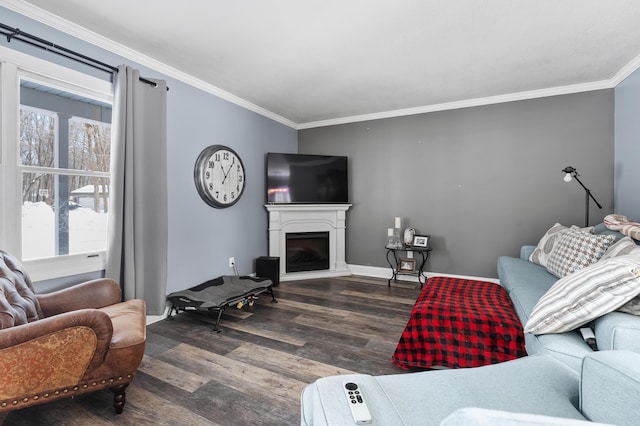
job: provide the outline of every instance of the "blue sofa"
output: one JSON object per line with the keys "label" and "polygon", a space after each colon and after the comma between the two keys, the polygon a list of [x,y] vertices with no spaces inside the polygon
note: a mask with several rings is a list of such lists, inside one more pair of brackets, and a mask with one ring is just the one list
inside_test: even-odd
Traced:
{"label": "blue sofa", "polygon": [[[359,375],[326,376],[305,387],[301,396],[301,424],[305,426],[354,424],[342,387],[345,380],[358,383],[371,413],[374,425],[439,425],[444,426],[479,425],[579,425],[588,421],[620,425],[636,425],[640,413],[640,317],[620,312],[613,312],[596,319],[594,328],[599,351],[593,351],[577,331],[543,335],[525,334],[526,346],[529,356],[503,363],[468,369],[441,370],[381,376]],[[497,261],[500,282],[510,294],[518,317],[525,324],[536,303],[558,278],[528,260],[535,246],[523,246],[520,258],[502,257]],[[598,224],[594,232],[622,235]]]}
{"label": "blue sofa", "polygon": [[[529,261],[530,256],[536,246],[522,246],[519,258],[503,256],[499,258],[497,267],[500,283],[508,292],[514,304],[515,310],[522,324],[526,323],[536,303],[558,279],[543,267]],[[582,358],[593,351],[583,338],[579,330],[555,334],[534,335],[529,333],[525,333],[525,342],[527,353],[531,355],[541,353],[549,354],[577,371],[581,368]],[[608,350],[625,349],[640,353],[640,317],[626,313],[618,312],[612,312],[595,320],[593,327],[597,344],[599,350]],[[616,231],[609,230],[602,224],[598,224],[593,231],[597,234],[610,234],[620,239],[623,235]]]}
{"label": "blue sofa", "polygon": [[637,425],[640,412],[640,354],[628,351],[603,351],[590,353],[583,360],[580,373],[547,354],[534,355],[498,364],[466,369],[441,370],[381,376],[349,375],[324,377],[304,388],[301,399],[301,425],[309,426],[354,424],[342,386],[346,380],[358,383],[370,411],[374,425],[447,425],[515,425],[580,424],[588,420],[607,424]]}

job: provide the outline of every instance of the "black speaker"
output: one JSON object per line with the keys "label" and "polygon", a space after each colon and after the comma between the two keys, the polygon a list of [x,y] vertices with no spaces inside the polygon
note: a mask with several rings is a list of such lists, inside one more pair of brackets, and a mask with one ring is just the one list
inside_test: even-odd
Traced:
{"label": "black speaker", "polygon": [[256,277],[263,277],[272,280],[274,287],[279,285],[279,280],[280,272],[279,263],[280,257],[271,257],[263,256],[256,259]]}

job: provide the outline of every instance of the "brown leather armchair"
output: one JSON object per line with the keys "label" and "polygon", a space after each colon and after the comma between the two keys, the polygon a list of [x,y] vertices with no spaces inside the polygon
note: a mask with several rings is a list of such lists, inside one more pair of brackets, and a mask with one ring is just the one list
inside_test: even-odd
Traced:
{"label": "brown leather armchair", "polygon": [[108,388],[114,392],[114,405],[116,413],[121,413],[125,404],[125,390],[132,380],[144,354],[146,335],[146,321],[144,300],[121,301],[121,289],[117,283],[108,279],[98,279],[48,294],[36,295],[29,277],[22,265],[15,257],[0,249],[0,413]]}

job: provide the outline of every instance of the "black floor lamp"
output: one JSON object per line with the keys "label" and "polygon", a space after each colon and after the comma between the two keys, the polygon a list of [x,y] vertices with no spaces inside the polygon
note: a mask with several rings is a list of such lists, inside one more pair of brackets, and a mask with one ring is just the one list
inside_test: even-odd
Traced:
{"label": "black floor lamp", "polygon": [[591,198],[595,203],[599,209],[603,208],[593,196],[588,188],[582,183],[578,177],[579,175],[577,171],[574,167],[568,166],[561,171],[565,173],[564,180],[566,182],[570,182],[574,178],[582,186],[586,193],[585,198],[585,227],[589,226],[589,199]]}

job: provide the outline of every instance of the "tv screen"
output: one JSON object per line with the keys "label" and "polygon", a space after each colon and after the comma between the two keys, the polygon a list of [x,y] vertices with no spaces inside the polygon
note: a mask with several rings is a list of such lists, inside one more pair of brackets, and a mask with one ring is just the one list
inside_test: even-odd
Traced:
{"label": "tv screen", "polygon": [[267,203],[279,204],[296,203],[348,203],[347,157],[299,154],[268,153],[266,161],[267,181]]}

